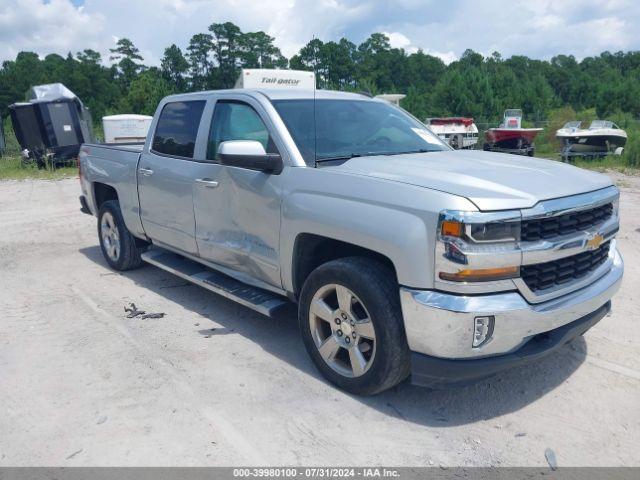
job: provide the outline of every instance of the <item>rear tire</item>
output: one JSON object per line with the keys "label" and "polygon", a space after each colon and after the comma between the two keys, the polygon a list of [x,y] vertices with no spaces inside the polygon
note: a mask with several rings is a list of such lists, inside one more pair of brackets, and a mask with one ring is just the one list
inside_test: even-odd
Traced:
{"label": "rear tire", "polygon": [[304,344],[315,365],[325,378],[343,390],[360,395],[372,395],[393,387],[410,374],[410,356],[400,304],[398,287],[393,272],[381,263],[362,257],[349,257],[332,261],[320,266],[309,275],[302,289],[299,305],[299,323]]}
{"label": "rear tire", "polygon": [[147,247],[141,240],[137,240],[128,230],[126,226],[117,200],[110,200],[103,203],[99,210],[98,217],[98,233],[101,249],[104,257],[111,268],[120,271],[124,271],[137,268],[142,265],[141,255]]}

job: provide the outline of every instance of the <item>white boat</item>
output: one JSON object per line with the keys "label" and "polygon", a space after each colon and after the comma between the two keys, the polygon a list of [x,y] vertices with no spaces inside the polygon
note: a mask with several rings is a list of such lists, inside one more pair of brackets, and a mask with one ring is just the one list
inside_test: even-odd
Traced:
{"label": "white boat", "polygon": [[603,120],[594,120],[587,129],[582,129],[580,121],[574,121],[568,122],[560,129],[556,133],[556,137],[563,143],[564,151],[574,153],[612,153],[621,154],[626,143],[627,137],[627,133],[611,121]]}
{"label": "white boat", "polygon": [[478,129],[474,122],[474,118],[462,117],[444,117],[442,118],[429,118],[426,122],[429,128],[454,149],[472,149],[478,143]]}

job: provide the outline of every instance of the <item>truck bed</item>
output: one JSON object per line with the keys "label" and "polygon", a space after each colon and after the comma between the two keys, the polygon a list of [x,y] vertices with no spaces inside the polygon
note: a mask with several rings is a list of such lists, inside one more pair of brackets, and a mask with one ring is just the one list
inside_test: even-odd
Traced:
{"label": "truck bed", "polygon": [[85,143],[81,146],[92,148],[105,148],[115,150],[120,150],[131,151],[139,153],[144,149],[144,143]]}
{"label": "truck bed", "polygon": [[118,199],[123,216],[131,232],[140,237],[145,237],[139,217],[139,211],[137,181],[137,173],[138,163],[144,147],[144,143],[126,144],[116,144],[84,143],[81,148],[79,155],[82,167],[81,182],[83,193],[86,198],[88,208],[96,216],[99,202],[97,197],[112,196]]}

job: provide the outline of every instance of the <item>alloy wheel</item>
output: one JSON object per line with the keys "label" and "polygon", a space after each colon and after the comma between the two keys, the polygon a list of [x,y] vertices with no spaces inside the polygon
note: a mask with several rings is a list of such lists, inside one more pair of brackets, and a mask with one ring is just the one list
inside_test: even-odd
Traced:
{"label": "alloy wheel", "polygon": [[120,238],[118,228],[112,214],[108,210],[102,215],[101,222],[101,236],[105,251],[110,259],[115,262],[118,260],[120,253]]}
{"label": "alloy wheel", "polygon": [[311,301],[309,320],[312,337],[318,352],[329,367],[341,375],[351,378],[359,377],[365,374],[371,366],[374,360],[376,351],[376,334],[371,318],[363,302],[349,289],[342,285],[336,284],[328,284],[318,290]]}

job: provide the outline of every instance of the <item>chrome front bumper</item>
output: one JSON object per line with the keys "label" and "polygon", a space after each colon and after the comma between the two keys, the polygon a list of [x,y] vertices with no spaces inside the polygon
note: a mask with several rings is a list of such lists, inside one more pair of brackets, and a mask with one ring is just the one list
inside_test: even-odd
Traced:
{"label": "chrome front bumper", "polygon": [[[623,260],[614,246],[612,267],[607,273],[586,287],[563,296],[542,303],[530,304],[517,292],[470,296],[458,295],[448,293],[401,288],[400,295],[408,343],[412,351],[434,357],[453,359],[469,359],[496,356],[513,352],[522,346],[535,335],[553,330],[590,314],[609,302],[620,286],[623,273]],[[480,347],[473,348],[474,320],[478,316],[495,316],[495,322],[492,336]]]}

